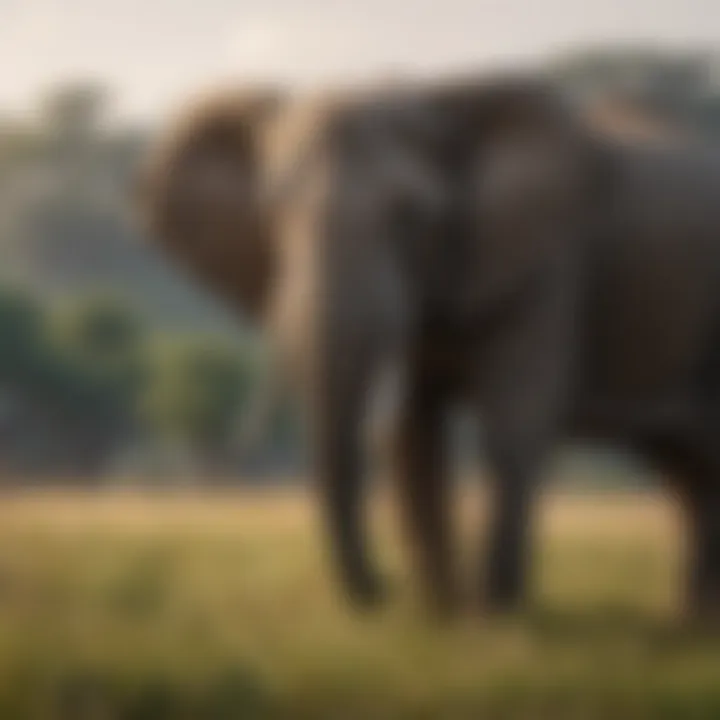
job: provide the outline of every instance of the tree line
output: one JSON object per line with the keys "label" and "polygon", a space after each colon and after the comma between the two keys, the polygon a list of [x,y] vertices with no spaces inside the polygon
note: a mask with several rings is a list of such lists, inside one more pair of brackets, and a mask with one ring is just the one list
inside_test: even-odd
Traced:
{"label": "tree line", "polygon": [[234,343],[218,335],[152,332],[139,316],[118,301],[105,297],[83,297],[63,304],[49,305],[22,291],[5,288],[0,293],[0,472],[8,483],[19,477],[42,479],[49,476],[95,481],[107,476],[110,470],[135,476],[150,472],[159,478],[166,471],[185,478],[191,470],[206,477],[231,475],[267,466],[272,458],[293,453],[292,423],[289,411],[279,415],[271,426],[266,457],[237,456],[238,421],[245,410],[258,372],[261,355],[256,347]]}

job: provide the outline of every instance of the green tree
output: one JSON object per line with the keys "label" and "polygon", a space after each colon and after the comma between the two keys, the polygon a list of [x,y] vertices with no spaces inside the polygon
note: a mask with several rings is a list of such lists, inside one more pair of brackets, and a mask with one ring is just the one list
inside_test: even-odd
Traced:
{"label": "green tree", "polygon": [[571,93],[582,98],[609,95],[631,103],[691,130],[720,133],[716,110],[720,93],[717,58],[710,53],[702,51],[677,51],[655,46],[629,46],[591,48],[564,55],[547,64],[550,74]]}
{"label": "green tree", "polygon": [[40,303],[21,293],[5,289],[0,292],[0,418],[5,466],[35,474],[49,470],[60,474],[71,472],[93,475],[100,473],[110,458],[131,436],[137,424],[137,400],[143,380],[142,335],[135,319],[119,305],[91,299],[78,303],[55,317],[46,313]]}
{"label": "green tree", "polygon": [[142,376],[142,358],[145,329],[140,318],[123,303],[112,298],[91,296],[72,303],[56,314],[53,320],[53,337],[60,348],[72,354],[78,363],[120,384],[120,389],[127,392]]}
{"label": "green tree", "polygon": [[223,469],[229,458],[238,415],[248,395],[248,389],[253,377],[252,360],[250,355],[223,341],[210,339],[184,339],[163,343],[154,349],[151,362],[152,378],[142,404],[142,411],[146,424],[159,435],[180,443],[189,450],[196,461],[209,471]]}
{"label": "green tree", "polygon": [[33,379],[33,374],[43,350],[44,314],[40,304],[25,294],[6,288],[0,288],[0,344],[2,348],[0,355],[0,376],[4,383],[21,380],[26,384]]}
{"label": "green tree", "polygon": [[75,390],[74,402],[79,423],[86,433],[96,438],[100,435],[107,438],[106,442],[126,442],[136,429],[139,398],[147,378],[144,344],[146,340],[142,321],[123,304],[108,297],[91,297],[70,304],[54,315],[52,325],[52,341],[65,364],[66,372],[64,378],[66,388]]}
{"label": "green tree", "polygon": [[41,103],[43,123],[50,132],[51,137],[58,139],[63,143],[87,145],[88,141],[96,137],[107,114],[109,95],[106,88],[93,82],[75,82],[56,88],[47,94]]}

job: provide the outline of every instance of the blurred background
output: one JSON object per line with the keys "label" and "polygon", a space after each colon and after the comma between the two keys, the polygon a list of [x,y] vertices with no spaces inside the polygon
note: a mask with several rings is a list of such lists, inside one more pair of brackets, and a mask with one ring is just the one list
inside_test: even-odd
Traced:
{"label": "blurred background", "polygon": [[[718,0],[346,0],[0,0],[0,484],[7,492],[0,495],[0,718],[467,717],[542,717],[669,717],[720,717],[718,647],[703,637],[670,638],[654,625],[675,608],[676,528],[672,507],[656,495],[644,470],[621,455],[585,451],[566,456],[558,484],[587,492],[550,507],[537,583],[542,607],[534,641],[506,626],[443,639],[410,625],[404,611],[369,626],[347,616],[328,584],[301,484],[307,466],[292,404],[276,413],[260,448],[238,455],[237,428],[264,367],[265,348],[256,333],[177,270],[139,235],[132,211],[133,177],[144,148],[162,123],[194,92],[221,83],[269,82],[301,88],[523,65],[543,69],[584,102],[589,115],[610,133],[655,138],[681,134],[720,136],[720,7]],[[166,497],[86,492],[117,487],[221,490]],[[472,457],[475,428],[458,423],[459,454]],[[267,497],[256,489],[287,483],[294,487]]]}

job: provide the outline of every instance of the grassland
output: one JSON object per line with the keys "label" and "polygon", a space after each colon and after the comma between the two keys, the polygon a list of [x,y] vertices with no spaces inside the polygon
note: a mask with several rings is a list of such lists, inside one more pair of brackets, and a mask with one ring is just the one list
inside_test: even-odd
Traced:
{"label": "grassland", "polygon": [[[330,718],[339,720],[401,718],[549,718],[720,718],[720,636],[678,623],[679,528],[671,505],[654,496],[597,496],[549,498],[543,507],[532,607],[520,618],[467,618],[447,628],[430,625],[415,604],[386,508],[376,512],[380,556],[395,580],[395,599],[377,616],[357,617],[344,606],[329,577],[312,505],[300,492],[157,496],[56,494],[10,495],[0,498],[0,719],[65,718],[69,720],[197,718]],[[473,513],[464,512],[469,548]]]}

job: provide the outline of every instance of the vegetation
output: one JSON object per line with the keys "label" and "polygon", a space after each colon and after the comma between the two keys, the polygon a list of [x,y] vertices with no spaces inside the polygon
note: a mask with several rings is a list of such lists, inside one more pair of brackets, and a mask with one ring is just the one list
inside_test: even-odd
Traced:
{"label": "vegetation", "polygon": [[720,106],[719,61],[718,56],[701,51],[673,51],[654,46],[630,45],[611,48],[599,48],[573,53],[559,58],[549,64],[550,72],[563,86],[585,98],[608,94],[645,111],[678,127],[711,137],[720,135]]}
{"label": "vegetation", "polygon": [[216,342],[210,345],[200,344],[196,341],[181,340],[156,346],[150,360],[150,369],[155,379],[149,388],[141,409],[146,424],[191,449],[197,457],[206,458],[208,464],[221,463],[224,455],[232,447],[233,433],[237,428],[238,411],[249,394],[249,384],[253,374],[248,358],[239,358],[235,348]]}
{"label": "vegetation", "polygon": [[[720,713],[720,635],[682,627],[675,613],[679,563],[675,518],[669,505],[651,496],[551,498],[544,504],[533,607],[521,618],[468,617],[451,626],[432,626],[410,599],[411,591],[398,581],[391,605],[376,617],[353,615],[336,594],[308,502],[301,494],[267,493],[192,496],[76,495],[7,496],[0,505],[0,716],[10,718],[107,719],[258,718],[550,718],[716,718]],[[376,516],[385,562],[396,576],[405,563],[396,563],[398,544],[382,502]]]}
{"label": "vegetation", "polygon": [[205,474],[227,469],[234,429],[245,402],[254,371],[250,347],[241,348],[222,337],[196,335],[189,339],[150,335],[139,318],[122,305],[105,297],[88,298],[49,310],[25,294],[7,291],[0,293],[0,398],[2,402],[0,421],[0,446],[5,477],[79,474],[94,479],[131,445],[158,446],[170,440],[180,445]]}

